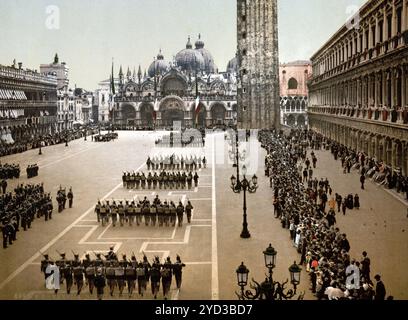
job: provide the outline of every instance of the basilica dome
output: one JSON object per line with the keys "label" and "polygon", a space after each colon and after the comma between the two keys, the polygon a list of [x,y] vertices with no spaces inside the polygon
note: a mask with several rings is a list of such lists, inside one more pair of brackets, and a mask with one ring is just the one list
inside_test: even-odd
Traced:
{"label": "basilica dome", "polygon": [[232,59],[230,60],[227,66],[227,73],[236,74],[238,73],[238,55],[237,55]]}
{"label": "basilica dome", "polygon": [[214,62],[213,56],[212,55],[208,50],[204,48],[205,45],[201,38],[200,34],[199,37],[195,44],[196,51],[200,52],[204,60],[204,70],[207,74],[214,73],[216,72],[217,68]]}
{"label": "basilica dome", "polygon": [[159,55],[158,53],[157,58],[154,62],[152,62],[148,70],[148,73],[149,77],[154,77],[156,73],[156,75],[162,75],[166,73],[170,68],[170,64],[165,60],[164,61],[164,57],[162,54],[160,49]]}
{"label": "basilica dome", "polygon": [[205,63],[204,59],[202,55],[199,51],[192,49],[192,45],[190,41],[190,37],[189,36],[187,44],[185,49],[179,52],[176,56],[176,62],[179,67],[181,67],[182,70],[187,71],[204,71],[205,69]]}

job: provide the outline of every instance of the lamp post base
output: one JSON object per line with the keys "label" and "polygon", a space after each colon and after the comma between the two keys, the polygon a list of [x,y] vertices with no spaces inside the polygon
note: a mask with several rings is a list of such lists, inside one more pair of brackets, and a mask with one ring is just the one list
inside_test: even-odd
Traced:
{"label": "lamp post base", "polygon": [[244,239],[247,239],[251,237],[250,233],[249,233],[248,229],[246,229],[244,228],[241,233],[240,237]]}

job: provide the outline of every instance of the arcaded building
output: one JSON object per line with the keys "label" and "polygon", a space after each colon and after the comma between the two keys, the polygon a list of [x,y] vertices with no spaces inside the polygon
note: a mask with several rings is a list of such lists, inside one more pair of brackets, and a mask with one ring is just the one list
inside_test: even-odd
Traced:
{"label": "arcaded building", "polygon": [[280,92],[281,124],[292,127],[307,127],[308,125],[307,109],[309,101],[308,100],[308,81],[312,74],[312,66],[310,61],[295,61],[293,62],[281,64],[279,69],[280,79]]}
{"label": "arcaded building", "polygon": [[360,10],[359,15],[350,20],[327,41],[312,57],[313,76],[309,84],[310,95],[309,122],[311,128],[358,151],[363,151],[369,156],[383,161],[395,170],[401,170],[404,175],[408,175],[408,120],[407,87],[408,39],[407,0],[370,0]]}

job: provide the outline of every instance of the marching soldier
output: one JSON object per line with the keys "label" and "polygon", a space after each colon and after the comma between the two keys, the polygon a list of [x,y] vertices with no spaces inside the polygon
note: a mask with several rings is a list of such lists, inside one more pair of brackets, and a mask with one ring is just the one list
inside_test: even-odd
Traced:
{"label": "marching soldier", "polygon": [[86,253],[85,258],[82,262],[82,265],[85,271],[85,275],[87,283],[88,283],[89,289],[90,294],[93,294],[94,284],[95,276],[96,272],[94,263],[91,261],[90,256],[91,255],[87,254]]}
{"label": "marching soldier", "polygon": [[111,218],[113,227],[115,227],[116,226],[117,218],[118,209],[115,201],[114,200],[111,206]]}
{"label": "marching soldier", "polygon": [[176,207],[173,201],[171,201],[170,206],[170,221],[173,227],[175,227],[176,223],[177,211]]}
{"label": "marching soldier", "polygon": [[198,185],[198,181],[199,177],[196,171],[193,178],[194,182],[196,188]]}
{"label": "marching soldier", "polygon": [[152,177],[153,179],[151,172],[149,172],[147,177],[147,181],[148,189],[151,189],[152,183]]}
{"label": "marching soldier", "polygon": [[181,262],[181,259],[179,255],[177,255],[177,260],[175,264],[173,266],[173,271],[175,278],[177,286],[177,289],[180,289],[182,281],[182,268],[185,267],[185,264]]}
{"label": "marching soldier", "polygon": [[203,165],[204,169],[206,168],[206,164],[207,162],[205,156],[204,156],[202,160]]}
{"label": "marching soldier", "polygon": [[128,208],[129,224],[131,227],[135,219],[135,212],[136,206],[135,208],[135,203],[136,202],[132,201]]}
{"label": "marching soldier", "polygon": [[128,263],[125,254],[123,254],[122,260],[119,262],[115,268],[115,273],[116,281],[118,285],[119,291],[119,295],[121,296],[123,292],[125,285],[125,268],[126,268]]}
{"label": "marching soldier", "polygon": [[152,178],[153,185],[153,189],[156,189],[157,188],[158,178],[157,172],[154,172],[154,174]]}
{"label": "marching soldier", "polygon": [[77,295],[80,295],[80,293],[82,289],[84,280],[83,279],[84,268],[83,267],[80,260],[79,261],[79,256],[78,254],[74,254],[74,260],[72,263],[73,272],[74,278],[74,282],[77,286]]}
{"label": "marching soldier", "polygon": [[164,213],[164,209],[162,204],[158,203],[157,205],[156,203],[156,208],[158,220],[159,227],[162,227],[163,226],[164,216],[163,217]]}
{"label": "marching soldier", "polygon": [[193,206],[192,206],[190,201],[189,200],[185,208],[187,218],[189,225],[191,222],[191,218],[192,214]]}
{"label": "marching soldier", "polygon": [[139,189],[141,181],[141,178],[139,173],[138,171],[135,177],[136,190],[137,189]]}
{"label": "marching soldier", "polygon": [[128,200],[125,201],[124,210],[124,214],[125,222],[129,222],[130,218],[130,205]]}
{"label": "marching soldier", "polygon": [[135,208],[136,223],[138,227],[142,221],[142,206],[140,202],[139,202]]}
{"label": "marching soldier", "polygon": [[[128,188],[134,189],[135,187],[135,180],[136,176],[134,171],[130,176],[129,179],[128,183],[127,181],[128,185]],[[130,187],[129,185],[130,183]]]}
{"label": "marching soldier", "polygon": [[127,263],[126,267],[125,268],[125,275],[127,282],[129,297],[131,297],[134,289],[135,289],[136,271],[137,261],[135,256],[133,255],[132,254],[131,261],[132,262]]}
{"label": "marching soldier", "polygon": [[99,224],[100,220],[101,204],[99,200],[98,200],[97,204],[96,204],[94,212],[96,213],[97,217],[97,221]]}
{"label": "marching soldier", "polygon": [[157,294],[159,293],[160,285],[160,281],[161,275],[160,271],[161,267],[159,259],[160,258],[156,256],[152,266],[150,270],[151,288],[154,299],[157,299]]}
{"label": "marching soldier", "polygon": [[106,282],[104,274],[103,276],[102,268],[98,268],[97,271],[94,281],[95,286],[97,289],[97,296],[98,300],[102,300],[102,299],[104,292],[104,287],[106,286]]}
{"label": "marching soldier", "polygon": [[163,187],[163,179],[164,181],[162,173],[160,173],[157,178],[159,186],[159,189],[162,189]]}
{"label": "marching soldier", "polygon": [[64,280],[65,271],[66,263],[65,253],[59,253],[60,257],[60,259],[56,261],[56,266],[59,268],[60,272],[60,284],[62,284]]}
{"label": "marching soldier", "polygon": [[180,201],[176,209],[178,221],[178,226],[181,227],[182,227],[183,221],[184,207],[181,201]]}
{"label": "marching soldier", "polygon": [[164,204],[164,210],[163,221],[166,227],[170,226],[169,225],[170,217],[170,207],[167,201],[165,201]]}
{"label": "marching soldier", "polygon": [[136,273],[138,282],[138,291],[139,295],[143,296],[146,285],[145,283],[146,281],[145,274],[145,270],[142,262],[140,262],[137,267],[136,269]]}
{"label": "marching soldier", "polygon": [[[73,198],[74,196],[72,191],[72,187],[70,187],[69,191],[67,196],[69,201],[69,208],[72,208],[73,202]],[[64,206],[65,208],[65,205]]]}
{"label": "marching soldier", "polygon": [[165,263],[164,262],[163,267],[161,271],[162,284],[163,290],[163,295],[165,300],[167,300],[167,297],[170,290],[172,278],[172,264],[169,256],[167,259]]}
{"label": "marching soldier", "polygon": [[116,284],[115,274],[115,270],[114,261],[112,260],[107,263],[106,272],[107,285],[109,286],[110,290],[110,295],[113,296],[114,291]]}
{"label": "marching soldier", "polygon": [[150,212],[151,224],[154,226],[156,226],[157,218],[157,206],[153,203],[150,208]]}
{"label": "marching soldier", "polygon": [[187,179],[188,189],[191,189],[192,187],[192,183],[193,177],[191,171],[188,173]]}
{"label": "marching soldier", "polygon": [[100,218],[102,221],[102,226],[105,226],[105,224],[107,220],[108,211],[107,206],[106,204],[102,204],[104,205],[100,206],[100,215],[99,213]]}
{"label": "marching soldier", "polygon": [[183,172],[181,176],[181,185],[183,189],[187,186],[186,185],[187,176],[185,172]]}
{"label": "marching soldier", "polygon": [[141,181],[141,185],[142,189],[145,189],[146,185],[146,177],[144,173],[142,173],[140,179]]}
{"label": "marching soldier", "polygon": [[110,250],[106,256],[106,259],[110,261],[111,260],[119,261],[118,260],[116,253],[114,251],[114,247],[110,247]]}
{"label": "marching soldier", "polygon": [[122,202],[121,200],[118,206],[118,209],[116,210],[118,210],[120,226],[123,226],[124,225],[125,213],[124,207]]}
{"label": "marching soldier", "polygon": [[146,227],[147,226],[150,224],[150,205],[149,201],[145,198],[144,203],[142,211],[144,218]]}

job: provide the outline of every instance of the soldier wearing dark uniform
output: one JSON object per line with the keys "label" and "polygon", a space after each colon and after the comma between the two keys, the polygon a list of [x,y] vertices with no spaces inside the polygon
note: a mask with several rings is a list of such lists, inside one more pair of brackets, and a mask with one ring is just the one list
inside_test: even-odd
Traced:
{"label": "soldier wearing dark uniform", "polygon": [[173,227],[175,227],[176,223],[177,211],[177,209],[173,201],[171,201],[170,206],[170,221]]}
{"label": "soldier wearing dark uniform", "polygon": [[107,205],[110,203],[108,201],[107,204],[103,204],[100,208],[100,218],[102,222],[102,226],[105,226],[106,220],[107,222],[108,213],[108,209]]}
{"label": "soldier wearing dark uniform", "polygon": [[114,247],[110,247],[110,249],[107,255],[106,254],[106,259],[109,260],[113,260],[118,261],[118,259],[116,253],[114,251]]}
{"label": "soldier wearing dark uniform", "polygon": [[193,206],[192,206],[190,201],[189,200],[185,208],[187,219],[189,224],[190,222],[191,224],[191,218],[192,214]]}
{"label": "soldier wearing dark uniform", "polygon": [[131,227],[135,219],[135,203],[136,202],[132,201],[129,206],[128,209],[129,224]]}
{"label": "soldier wearing dark uniform", "polygon": [[106,282],[105,277],[103,274],[102,268],[98,268],[97,271],[94,281],[95,286],[97,289],[97,296],[98,300],[102,300],[103,295],[104,293],[104,287],[106,286]]}
{"label": "soldier wearing dark uniform", "polygon": [[72,266],[74,278],[74,282],[77,286],[77,295],[80,295],[80,293],[82,289],[84,281],[83,277],[84,271],[84,267],[83,267],[78,254],[74,254],[74,261],[72,262]]}
{"label": "soldier wearing dark uniform", "polygon": [[107,263],[105,274],[106,274],[107,284],[109,286],[110,290],[110,295],[113,296],[114,291],[116,284],[115,274],[115,270],[114,261],[112,260]]}
{"label": "soldier wearing dark uniform", "polygon": [[169,256],[167,259],[162,268],[161,273],[162,282],[163,292],[164,299],[167,300],[167,297],[170,290],[172,278],[172,264]]}
{"label": "soldier wearing dark uniform", "polygon": [[138,227],[142,221],[142,204],[139,202],[135,208],[136,223]]}
{"label": "soldier wearing dark uniform", "polygon": [[151,172],[149,172],[147,177],[147,181],[148,189],[151,189],[152,183],[152,176]]}
{"label": "soldier wearing dark uniform", "polygon": [[114,200],[111,206],[111,214],[112,226],[114,227],[116,226],[117,218],[118,209],[115,201]]}
{"label": "soldier wearing dark uniform", "polygon": [[124,214],[125,222],[129,222],[130,214],[130,205],[128,200],[125,201],[124,210]]}
{"label": "soldier wearing dark uniform", "polygon": [[96,213],[97,217],[97,222],[100,222],[100,216],[101,204],[99,200],[98,200],[97,204],[96,204],[94,212]]}
{"label": "soldier wearing dark uniform", "polygon": [[138,291],[139,295],[143,296],[146,286],[145,281],[146,281],[145,274],[145,270],[142,262],[141,262],[137,265],[136,272],[138,284]]}
{"label": "soldier wearing dark uniform", "polygon": [[153,189],[156,189],[157,188],[158,178],[157,172],[154,172],[154,174],[152,178],[153,185]]}
{"label": "soldier wearing dark uniform", "polygon": [[199,177],[197,173],[196,171],[193,177],[194,183],[196,188],[198,185],[198,181]]}
{"label": "soldier wearing dark uniform", "polygon": [[183,172],[181,176],[181,186],[183,189],[187,186],[186,185],[187,176],[185,172]]}
{"label": "soldier wearing dark uniform", "polygon": [[123,203],[121,200],[118,206],[118,209],[116,210],[118,210],[120,226],[123,226],[124,224],[125,216],[125,212],[124,208]]}
{"label": "soldier wearing dark uniform", "polygon": [[139,172],[138,171],[135,177],[136,190],[137,188],[138,190],[140,186],[141,178]]}
{"label": "soldier wearing dark uniform", "polygon": [[164,203],[164,208],[163,221],[165,226],[167,227],[169,226],[170,218],[170,207],[166,200]]}
{"label": "soldier wearing dark uniform", "polygon": [[156,226],[157,218],[157,205],[153,203],[150,207],[150,217],[152,226]]}
{"label": "soldier wearing dark uniform", "polygon": [[160,270],[161,272],[161,267],[159,259],[159,257],[155,257],[155,259],[150,270],[151,288],[152,293],[154,297],[154,299],[157,299],[157,294],[159,293],[160,285],[160,281],[161,275]]}
{"label": "soldier wearing dark uniform", "polygon": [[191,172],[189,172],[187,177],[187,181],[188,189],[191,189],[192,188],[192,184],[193,176]]}
{"label": "soldier wearing dark uniform", "polygon": [[90,294],[93,294],[94,284],[94,282],[96,271],[95,265],[92,260],[91,262],[90,255],[86,253],[85,258],[82,262],[82,265],[85,271],[85,275],[87,283],[88,283],[89,289]]}
{"label": "soldier wearing dark uniform", "polygon": [[72,190],[72,186],[69,190],[67,197],[68,197],[69,203],[69,208],[72,208],[73,202],[73,198],[74,196]]}
{"label": "soldier wearing dark uniform", "polygon": [[150,204],[149,200],[146,199],[146,196],[143,202],[143,206],[142,211],[145,222],[145,224],[147,227],[150,223]]}
{"label": "soldier wearing dark uniform", "polygon": [[132,254],[131,261],[132,262],[128,262],[125,268],[125,275],[127,282],[129,296],[130,298],[132,294],[135,287],[136,274],[136,270],[137,262],[136,257],[133,255]]}
{"label": "soldier wearing dark uniform", "polygon": [[45,279],[49,276],[46,272],[46,269],[50,262],[48,253],[43,255],[44,259],[41,262],[40,266],[40,270],[43,274],[44,272]]}
{"label": "soldier wearing dark uniform", "polygon": [[121,261],[119,261],[119,262],[115,268],[115,273],[116,281],[118,285],[119,291],[119,295],[122,295],[125,285],[125,269],[127,266],[128,262],[124,253]]}
{"label": "soldier wearing dark uniform", "polygon": [[178,226],[181,227],[182,227],[183,221],[184,207],[181,201],[180,201],[176,209],[178,222]]}
{"label": "soldier wearing dark uniform", "polygon": [[162,173],[160,173],[157,178],[159,186],[159,189],[162,189],[163,187],[163,177]]}
{"label": "soldier wearing dark uniform", "polygon": [[146,187],[146,177],[144,173],[142,173],[141,176],[140,181],[141,179],[141,185],[142,189],[145,189]]}
{"label": "soldier wearing dark uniform", "polygon": [[179,255],[177,255],[177,259],[176,263],[173,264],[173,271],[175,278],[177,286],[177,289],[180,289],[182,281],[182,268],[185,267],[185,264],[181,262],[181,259]]}
{"label": "soldier wearing dark uniform", "polygon": [[156,205],[157,210],[157,214],[159,227],[162,227],[163,226],[164,216],[164,210],[163,205],[159,203],[159,204]]}

